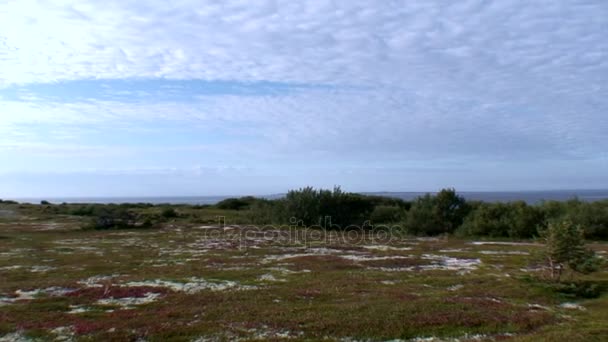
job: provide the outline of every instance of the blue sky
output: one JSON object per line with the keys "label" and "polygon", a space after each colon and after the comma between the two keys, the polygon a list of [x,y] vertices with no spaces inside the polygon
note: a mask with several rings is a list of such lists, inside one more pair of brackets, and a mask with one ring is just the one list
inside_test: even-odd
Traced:
{"label": "blue sky", "polygon": [[608,188],[608,2],[601,0],[505,0],[283,1],[279,0],[175,1],[7,1],[0,2],[0,197],[212,195],[270,194],[305,185],[324,187],[339,185],[350,191],[432,191],[449,185],[461,190],[503,190]]}

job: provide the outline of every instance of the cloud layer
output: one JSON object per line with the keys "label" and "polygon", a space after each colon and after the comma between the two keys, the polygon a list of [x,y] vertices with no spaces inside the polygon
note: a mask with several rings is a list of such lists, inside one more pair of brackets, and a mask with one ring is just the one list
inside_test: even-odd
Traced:
{"label": "cloud layer", "polygon": [[[447,180],[454,163],[475,173],[489,172],[493,163],[511,171],[496,170],[495,178],[516,187],[515,167],[538,167],[549,174],[556,165],[562,165],[553,187],[567,187],[571,176],[566,169],[585,164],[597,170],[580,183],[607,186],[594,176],[608,170],[608,38],[608,3],[602,0],[526,1],[522,0],[404,1],[248,1],[241,0],[152,2],[112,1],[8,1],[0,5],[0,172],[42,171],[65,172],[76,169],[165,168],[228,165],[264,170],[271,167],[358,170],[370,167],[444,169],[433,177]],[[373,172],[365,172],[352,186],[374,187]],[[398,172],[389,183],[404,190],[416,185],[415,181],[398,181]],[[176,157],[174,151],[190,151],[190,156]],[[533,181],[524,179],[521,188],[531,188]],[[485,179],[481,187],[491,187],[491,179]],[[296,183],[296,176],[284,175]]]}

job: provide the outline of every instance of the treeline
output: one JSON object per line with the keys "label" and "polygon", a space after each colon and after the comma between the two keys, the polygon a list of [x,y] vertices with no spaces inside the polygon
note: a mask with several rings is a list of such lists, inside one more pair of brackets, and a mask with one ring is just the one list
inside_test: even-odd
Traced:
{"label": "treeline", "polygon": [[368,227],[372,222],[379,223],[398,222],[402,216],[409,208],[412,203],[396,198],[364,195],[355,193],[344,192],[338,186],[332,190],[318,189],[306,187],[301,189],[289,191],[285,197],[271,200],[252,197],[230,198],[217,203],[215,208],[246,211],[250,222],[254,224],[280,224],[306,226],[315,226],[330,229],[345,229],[351,226],[363,227],[364,223]]}
{"label": "treeline", "polygon": [[145,203],[136,203],[134,204],[86,204],[82,205],[76,204],[69,205],[65,204],[57,205],[46,205],[46,210],[53,210],[58,214],[65,214],[75,216],[89,217],[89,223],[82,228],[86,229],[106,230],[113,229],[148,228],[158,225],[167,219],[177,217],[177,212],[171,207],[164,208],[158,213],[152,213],[144,211],[143,209],[154,208],[154,205]]}
{"label": "treeline", "polygon": [[586,238],[591,239],[604,240],[608,239],[608,200],[593,202],[585,202],[575,199],[563,202],[555,201],[548,201],[533,205],[520,201],[501,203],[491,203],[476,201],[469,201],[457,194],[454,189],[444,189],[435,194],[427,194],[412,201],[405,201],[400,199],[344,192],[339,188],[324,190],[308,187],[297,190],[289,191],[284,198],[272,200],[249,197],[225,200],[215,205],[219,208],[248,211],[252,224],[297,224],[305,226],[317,226],[327,229],[345,229],[349,227],[369,227],[383,225],[395,227],[413,235],[427,235],[452,234],[465,237],[522,238],[534,237],[551,222],[568,221],[583,228]]}
{"label": "treeline", "polygon": [[586,202],[575,199],[563,202],[555,201],[546,201],[533,206],[521,201],[505,203],[472,203],[470,212],[464,220],[462,225],[455,232],[463,236],[485,236],[496,237],[529,238],[538,235],[539,230],[546,228],[550,223],[569,222],[582,228],[586,239],[603,240],[608,239],[608,200],[593,202]]}
{"label": "treeline", "polygon": [[8,209],[16,210],[25,215],[42,219],[49,219],[56,215],[81,217],[85,223],[82,228],[87,229],[105,230],[114,229],[148,228],[158,226],[170,219],[178,217],[178,214],[174,205],[167,204],[157,205],[146,203],[102,204],[93,203],[85,204],[69,203],[53,204],[43,199],[38,205],[13,201],[0,200],[0,208],[4,207]]}
{"label": "treeline", "polygon": [[218,223],[217,217],[224,217],[227,222],[236,224],[317,226],[326,229],[370,228],[381,226],[388,226],[411,235],[430,235],[451,234],[464,237],[527,238],[534,237],[551,223],[567,221],[582,228],[587,239],[608,240],[608,201],[586,202],[575,199],[567,201],[548,201],[532,205],[519,201],[500,203],[491,203],[466,200],[453,189],[444,189],[435,194],[427,194],[410,201],[390,197],[372,196],[346,192],[337,187],[332,190],[305,188],[289,191],[284,198],[268,199],[252,197],[230,198],[213,205],[181,205],[140,203],[124,204],[54,204],[44,201],[39,205],[20,204],[13,201],[4,201],[0,204],[45,215],[67,215],[88,218],[86,228],[101,229],[152,227],[162,226],[169,221],[208,224]]}

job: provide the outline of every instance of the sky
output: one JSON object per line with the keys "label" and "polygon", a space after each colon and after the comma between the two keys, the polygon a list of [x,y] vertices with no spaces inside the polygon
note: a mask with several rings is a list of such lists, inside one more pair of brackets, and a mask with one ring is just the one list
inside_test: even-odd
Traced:
{"label": "sky", "polygon": [[339,184],[347,191],[433,191],[447,186],[470,191],[608,188],[608,2],[604,0],[456,0],[350,0],[100,1],[0,0],[0,198],[47,196],[172,196],[272,194],[307,185],[329,188]]}

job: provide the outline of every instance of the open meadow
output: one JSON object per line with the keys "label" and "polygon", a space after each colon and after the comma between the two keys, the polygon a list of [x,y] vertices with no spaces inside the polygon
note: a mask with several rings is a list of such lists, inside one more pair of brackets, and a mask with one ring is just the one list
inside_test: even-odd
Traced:
{"label": "open meadow", "polygon": [[[325,340],[332,341],[477,341],[494,340],[529,341],[604,341],[608,333],[608,297],[604,295],[589,299],[553,290],[537,279],[542,271],[537,262],[538,243],[532,240],[518,242],[463,239],[448,237],[415,237],[384,232],[330,231],[289,227],[250,227],[243,225],[200,223],[170,220],[161,226],[147,229],[83,230],[84,218],[67,215],[28,215],[18,211],[4,210],[0,223],[0,341],[52,340],[183,341]],[[590,283],[604,286],[608,280],[608,273],[604,270],[582,278]],[[589,246],[605,258],[608,244],[596,243]]]}

